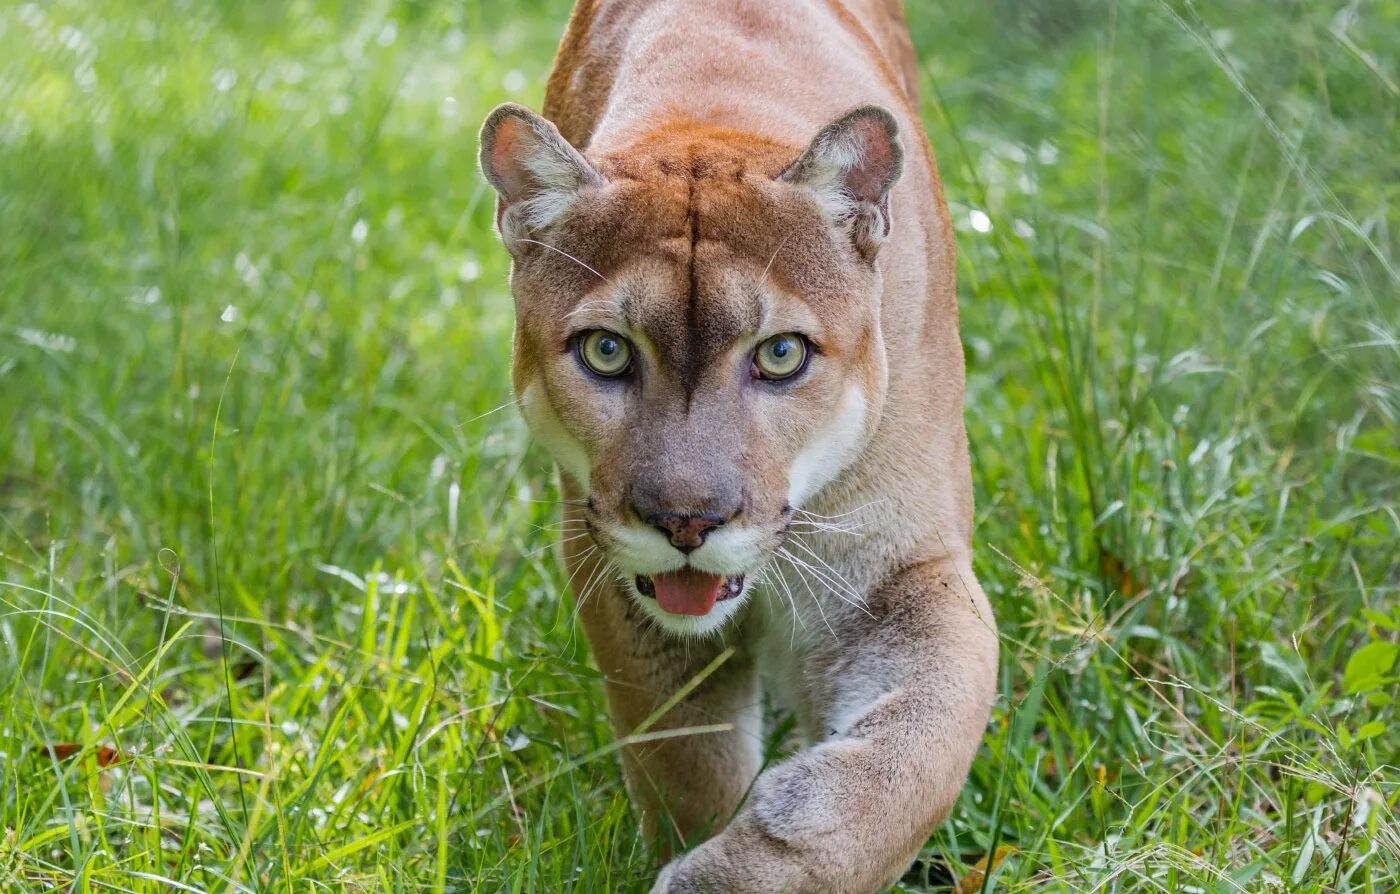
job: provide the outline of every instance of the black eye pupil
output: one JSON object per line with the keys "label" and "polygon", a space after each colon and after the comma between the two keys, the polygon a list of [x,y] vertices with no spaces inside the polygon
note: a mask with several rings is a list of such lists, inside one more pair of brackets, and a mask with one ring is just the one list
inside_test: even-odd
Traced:
{"label": "black eye pupil", "polygon": [[785,357],[790,352],[790,344],[785,340],[775,342],[772,348],[772,353],[776,358],[781,359]]}
{"label": "black eye pupil", "polygon": [[606,356],[614,354],[617,349],[617,345],[615,341],[611,339],[602,339],[599,343],[599,351]]}

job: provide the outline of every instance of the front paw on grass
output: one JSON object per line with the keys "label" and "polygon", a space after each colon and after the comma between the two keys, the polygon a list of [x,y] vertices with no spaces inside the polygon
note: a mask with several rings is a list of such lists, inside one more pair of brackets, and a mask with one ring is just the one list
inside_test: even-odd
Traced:
{"label": "front paw on grass", "polygon": [[677,874],[676,868],[682,858],[677,858],[664,866],[652,888],[650,894],[672,894],[673,890],[672,884]]}

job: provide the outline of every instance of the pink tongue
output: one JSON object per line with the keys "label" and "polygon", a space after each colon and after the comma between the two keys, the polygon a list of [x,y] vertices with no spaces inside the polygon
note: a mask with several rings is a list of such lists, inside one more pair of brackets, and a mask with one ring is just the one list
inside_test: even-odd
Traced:
{"label": "pink tongue", "polygon": [[653,580],[655,593],[659,606],[669,613],[694,616],[704,616],[713,608],[725,584],[725,579],[719,575],[704,573],[690,568],[656,575]]}

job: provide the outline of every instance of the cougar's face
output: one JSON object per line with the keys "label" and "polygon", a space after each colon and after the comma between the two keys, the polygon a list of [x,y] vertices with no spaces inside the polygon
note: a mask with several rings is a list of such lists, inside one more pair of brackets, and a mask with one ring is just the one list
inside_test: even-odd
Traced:
{"label": "cougar's face", "polygon": [[[587,499],[583,510],[590,532],[645,612],[673,633],[703,634],[718,629],[747,599],[755,578],[781,547],[794,511],[842,472],[869,436],[883,398],[886,373],[879,324],[880,281],[870,260],[873,253],[812,187],[781,177],[792,151],[685,130],[665,134],[592,166],[578,157],[580,183],[563,198],[539,188],[511,203],[502,188],[501,230],[515,257],[512,285],[518,306],[513,381],[530,428]],[[535,155],[523,176],[556,177],[556,191],[572,182]],[[487,173],[503,139],[521,141],[521,134],[492,133],[488,122]]]}

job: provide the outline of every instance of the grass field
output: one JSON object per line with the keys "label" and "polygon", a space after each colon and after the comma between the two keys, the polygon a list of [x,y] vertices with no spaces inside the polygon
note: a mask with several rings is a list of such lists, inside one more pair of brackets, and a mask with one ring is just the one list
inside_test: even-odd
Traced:
{"label": "grass field", "polygon": [[[552,554],[554,475],[506,402],[511,309],[505,256],[490,231],[492,198],[475,169],[475,128],[499,100],[538,103],[567,2],[52,0],[0,8],[0,892],[646,891],[655,872],[623,793],[601,694]],[[937,890],[987,853],[1012,846],[981,891],[1388,892],[1400,887],[1400,508],[1400,5],[1390,0],[909,0],[911,24],[924,64],[924,113],[958,228],[981,575],[1003,625],[1002,695],[964,797],[899,890]]]}

